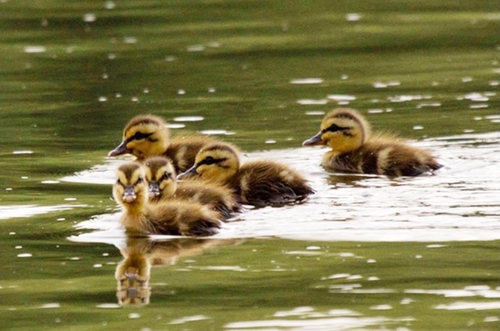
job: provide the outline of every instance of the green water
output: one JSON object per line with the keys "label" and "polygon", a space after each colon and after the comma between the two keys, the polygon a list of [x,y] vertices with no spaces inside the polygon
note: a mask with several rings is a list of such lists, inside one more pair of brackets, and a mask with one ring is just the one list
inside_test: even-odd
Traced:
{"label": "green water", "polygon": [[[498,176],[495,169],[499,138],[487,139],[480,135],[499,131],[500,41],[500,12],[497,1],[166,1],[0,1],[0,167],[0,316],[4,330],[84,330],[125,328],[132,330],[491,330],[499,329],[500,238],[483,234],[496,232],[500,215]],[[177,264],[152,267],[151,273],[151,303],[144,308],[117,306],[115,268],[124,257],[112,242],[122,239],[118,230],[109,238],[93,238],[92,230],[75,227],[92,217],[114,213],[110,185],[68,182],[61,179],[103,164],[112,170],[105,155],[121,141],[121,129],[132,115],[151,112],[183,127],[172,132],[220,130],[219,138],[235,143],[252,156],[259,150],[273,150],[265,156],[280,155],[309,175],[319,191],[310,203],[290,208],[248,212],[233,228],[250,228],[240,243],[219,241],[184,257],[180,248]],[[366,114],[374,128],[396,132],[430,146],[450,170],[434,178],[412,181],[364,180],[324,175],[318,165],[321,152],[299,149],[301,142],[318,131],[321,114],[345,102]],[[375,221],[392,222],[408,213],[415,216],[408,223],[413,226],[431,214],[435,220],[416,240],[400,239],[390,229],[377,240],[357,240],[349,233],[383,205],[389,216],[377,215]],[[349,240],[316,240],[314,234],[293,241],[288,233],[326,224],[316,220],[313,225],[297,223],[317,216],[313,210],[348,221],[342,230]],[[403,209],[409,202],[386,203],[405,193],[405,184],[417,203],[428,196],[417,211]],[[440,139],[452,141],[465,134],[477,135],[459,147],[442,147]],[[451,232],[470,227],[474,240],[460,234],[446,241],[447,226]],[[88,232],[95,242],[78,242],[67,238],[83,238]],[[315,84],[295,84],[306,78],[318,78]],[[201,121],[184,121],[184,116],[201,116]],[[435,229],[443,231],[443,241],[436,240]]]}

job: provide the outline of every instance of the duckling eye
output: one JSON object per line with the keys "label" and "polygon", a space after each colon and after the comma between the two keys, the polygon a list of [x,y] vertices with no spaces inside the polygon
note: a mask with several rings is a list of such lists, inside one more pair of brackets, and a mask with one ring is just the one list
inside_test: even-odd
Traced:
{"label": "duckling eye", "polygon": [[339,126],[335,124],[333,124],[331,125],[327,128],[321,131],[324,133],[327,132],[336,132],[341,131],[346,129],[348,128],[344,128]]}
{"label": "duckling eye", "polygon": [[135,134],[128,139],[129,141],[136,140],[140,140],[145,139],[150,137],[153,133],[145,133],[138,131]]}
{"label": "duckling eye", "polygon": [[202,163],[207,165],[211,165],[217,162],[216,161],[212,156],[211,156],[209,156],[205,158]]}
{"label": "duckling eye", "polygon": [[116,184],[121,186],[125,186],[124,185],[120,180],[121,179],[117,179]]}
{"label": "duckling eye", "polygon": [[167,180],[172,177],[171,176],[168,172],[165,172],[161,178],[161,180]]}
{"label": "duckling eye", "polygon": [[198,167],[202,165],[206,165],[219,164],[227,160],[227,158],[215,159],[215,158],[211,156],[207,156],[207,157],[197,164],[196,167]]}
{"label": "duckling eye", "polygon": [[141,177],[139,177],[136,182],[136,185],[141,183],[145,180]]}

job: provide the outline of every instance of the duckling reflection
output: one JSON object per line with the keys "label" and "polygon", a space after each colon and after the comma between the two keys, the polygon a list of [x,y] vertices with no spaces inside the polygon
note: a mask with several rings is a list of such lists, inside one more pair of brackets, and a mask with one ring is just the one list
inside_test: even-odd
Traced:
{"label": "duckling reflection", "polygon": [[136,306],[143,306],[150,303],[151,289],[149,285],[152,266],[169,266],[175,264],[178,258],[193,256],[202,254],[206,249],[239,244],[244,240],[240,239],[204,239],[186,238],[157,241],[147,237],[136,237],[128,236],[125,248],[119,249],[124,258],[117,266],[115,273],[115,278],[117,281],[117,292],[116,292],[118,303],[123,306],[133,305]]}
{"label": "duckling reflection", "polygon": [[[147,239],[137,239],[132,242],[128,241],[126,250],[122,250],[122,255],[126,258],[117,265],[115,273],[115,278],[117,281],[117,297],[119,305],[144,305],[149,304],[150,292],[149,282],[151,265],[150,261],[143,252],[145,244],[146,244]],[[142,240],[144,243],[140,244]]]}
{"label": "duckling reflection", "polygon": [[[338,174],[334,175],[331,175],[326,178],[328,185],[332,186],[336,186],[340,185],[358,187],[360,186],[359,182],[362,181],[366,181],[367,179],[367,175],[359,175],[353,174],[355,175],[347,174]],[[373,176],[374,179],[377,176]]]}

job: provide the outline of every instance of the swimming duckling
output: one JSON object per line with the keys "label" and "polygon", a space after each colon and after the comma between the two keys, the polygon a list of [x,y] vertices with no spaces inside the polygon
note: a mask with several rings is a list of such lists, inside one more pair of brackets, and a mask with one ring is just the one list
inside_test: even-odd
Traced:
{"label": "swimming duckling", "polygon": [[239,212],[241,208],[239,204],[236,200],[233,193],[229,188],[196,181],[185,181],[177,183],[175,170],[171,162],[168,158],[160,156],[154,156],[146,159],[144,163],[147,181],[149,186],[149,200],[155,202],[174,199],[186,200],[200,203],[219,212],[224,220],[233,217],[235,213]]}
{"label": "swimming duckling", "polygon": [[124,207],[124,211],[120,219],[121,224],[125,226],[128,231],[150,234],[188,235],[195,236],[207,236],[215,234],[220,227],[220,222],[218,219],[218,213],[198,203],[183,201],[177,201],[164,202],[160,204],[148,204],[148,186],[145,180],[145,173],[143,167],[138,162],[132,162],[123,165],[118,168],[116,172],[117,180],[113,186],[113,196],[117,202]]}
{"label": "swimming duckling", "polygon": [[257,206],[276,205],[301,201],[314,192],[305,179],[297,172],[280,163],[262,160],[247,162],[240,167],[240,163],[237,149],[232,145],[225,143],[219,143],[202,148],[196,157],[194,166],[178,176],[179,179],[188,178],[193,176],[202,178],[206,182],[214,183],[218,185],[225,185],[236,192],[243,204],[248,204]]}
{"label": "swimming duckling", "polygon": [[151,115],[139,115],[131,119],[124,128],[123,135],[123,141],[114,149],[108,153],[108,157],[126,154],[132,154],[137,157],[137,161],[142,161],[146,158],[152,156],[163,155],[169,157],[173,163],[176,171],[184,171],[193,165],[196,154],[202,147],[217,141],[216,139],[206,136],[185,136],[170,138],[168,129],[162,118]]}
{"label": "swimming duckling", "polygon": [[371,136],[370,131],[370,126],[364,117],[357,111],[347,108],[339,108],[333,110],[325,116],[321,124],[321,129],[319,133],[303,142],[303,146],[328,145],[332,150],[323,155],[322,166],[327,170],[354,173],[387,175],[391,177],[400,176],[417,176],[426,172],[432,172],[442,167],[428,151],[413,147],[392,137],[379,135]]}

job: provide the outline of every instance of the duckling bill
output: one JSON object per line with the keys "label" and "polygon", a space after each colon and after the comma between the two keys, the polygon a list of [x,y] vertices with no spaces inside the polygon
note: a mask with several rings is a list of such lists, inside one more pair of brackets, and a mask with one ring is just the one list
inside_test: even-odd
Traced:
{"label": "duckling bill", "polygon": [[320,132],[303,142],[303,146],[312,146],[323,145],[332,148],[329,152],[325,153],[322,159],[322,165],[326,170],[353,173],[386,175],[391,177],[402,176],[417,176],[424,173],[431,173],[442,167],[428,151],[411,146],[393,137],[380,135],[372,135],[369,123],[359,112],[348,108],[339,108],[333,110],[325,116],[322,122]]}

